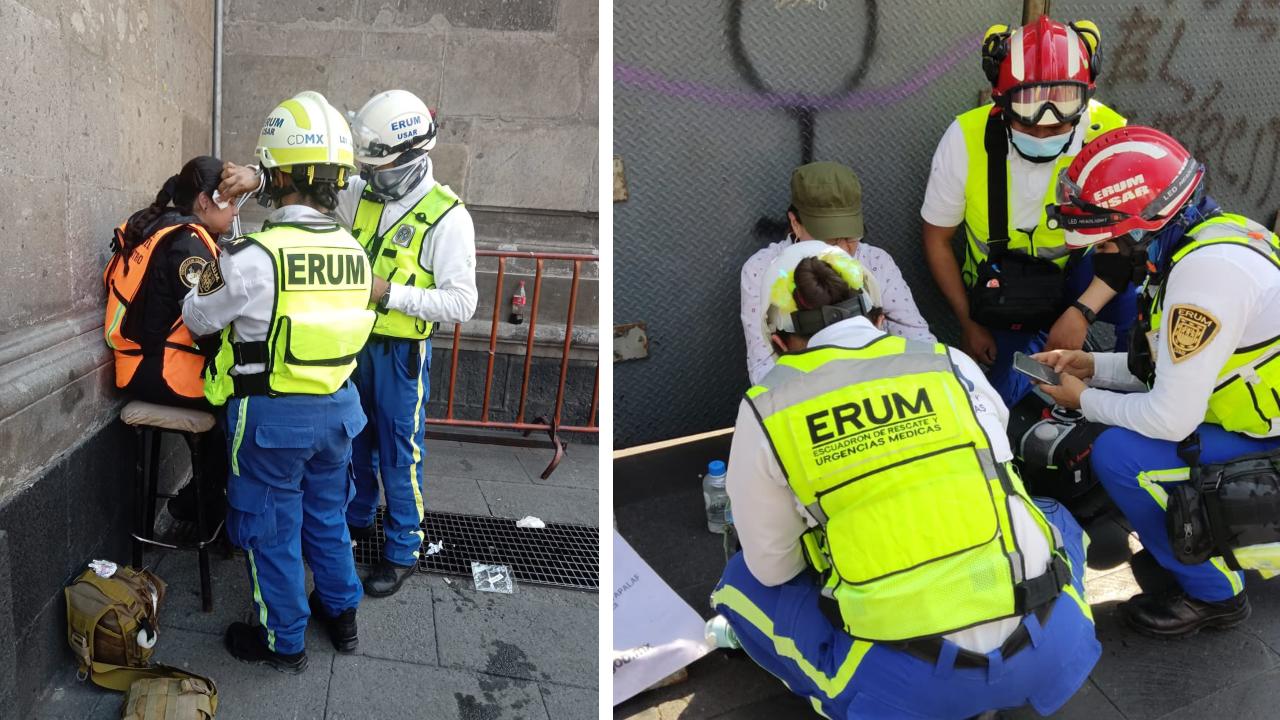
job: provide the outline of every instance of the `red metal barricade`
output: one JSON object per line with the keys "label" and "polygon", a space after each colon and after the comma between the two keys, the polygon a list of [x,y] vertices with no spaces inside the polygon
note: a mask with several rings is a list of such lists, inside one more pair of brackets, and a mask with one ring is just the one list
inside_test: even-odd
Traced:
{"label": "red metal barricade", "polygon": [[[493,257],[498,261],[484,390],[480,420],[454,418],[456,380],[458,367],[461,335],[461,323],[454,325],[445,418],[428,418],[427,425],[517,430],[527,435],[533,431],[547,431],[554,448],[554,457],[541,475],[544,480],[552,474],[564,455],[564,444],[559,435],[559,431],[598,433],[599,364],[597,359],[589,420],[586,425],[561,425],[561,419],[581,274],[582,262],[599,262],[599,255],[516,251],[477,250],[477,257]],[[515,421],[490,420],[489,415],[500,318],[504,307],[503,290],[507,258],[532,259],[536,265],[532,297],[528,312],[528,326],[519,403]],[[539,416],[526,423],[525,416],[545,261],[571,261],[573,269],[554,409],[551,418]]]}

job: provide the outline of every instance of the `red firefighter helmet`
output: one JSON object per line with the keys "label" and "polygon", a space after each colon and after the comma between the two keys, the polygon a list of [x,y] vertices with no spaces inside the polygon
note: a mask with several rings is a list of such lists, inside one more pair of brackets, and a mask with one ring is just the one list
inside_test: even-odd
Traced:
{"label": "red firefighter helmet", "polygon": [[1095,89],[1099,62],[1098,48],[1100,36],[1096,25],[1088,21],[1079,21],[1068,25],[1042,16],[1029,24],[1013,30],[1004,25],[996,25],[988,30],[983,43],[983,68],[993,88],[992,97],[1009,119],[1015,119],[1029,125],[1049,125],[1077,121],[1084,111]]}
{"label": "red firefighter helmet", "polygon": [[1130,125],[1107,132],[1086,145],[1059,177],[1056,190],[1056,204],[1047,208],[1049,228],[1064,228],[1066,246],[1074,248],[1086,247],[1131,233],[1136,240],[1165,226],[1194,195],[1203,183],[1204,169],[1181,144],[1163,132],[1147,127]]}

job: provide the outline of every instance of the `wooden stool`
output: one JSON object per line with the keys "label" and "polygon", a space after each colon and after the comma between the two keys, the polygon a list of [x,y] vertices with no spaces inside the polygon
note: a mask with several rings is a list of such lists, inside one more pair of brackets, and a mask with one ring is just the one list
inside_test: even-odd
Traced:
{"label": "wooden stool", "polygon": [[[214,416],[207,412],[138,401],[132,401],[125,405],[120,415],[122,421],[133,428],[137,441],[134,490],[135,502],[132,562],[134,567],[142,567],[143,544],[181,550],[194,550],[198,553],[203,612],[211,612],[213,607],[210,572],[209,547],[217,538],[226,520],[220,518],[212,531],[208,532],[212,519],[205,517],[206,507],[201,494],[209,491],[202,473],[198,436],[214,427]],[[190,454],[193,488],[195,493],[197,542],[172,544],[157,541],[154,536],[157,499],[161,497],[171,498],[175,495],[159,493],[160,447],[164,432],[182,435]]]}

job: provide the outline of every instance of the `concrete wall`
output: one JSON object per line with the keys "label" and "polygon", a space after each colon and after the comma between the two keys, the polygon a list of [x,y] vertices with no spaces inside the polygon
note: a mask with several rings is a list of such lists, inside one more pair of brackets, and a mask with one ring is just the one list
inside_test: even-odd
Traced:
{"label": "concrete wall", "polygon": [[[934,148],[953,116],[975,105],[987,83],[979,66],[980,34],[994,22],[1018,22],[1023,1],[985,0],[959,3],[859,1],[849,2],[720,0],[702,3],[655,0],[614,3],[615,149],[625,162],[629,199],[614,206],[615,323],[646,322],[650,357],[615,366],[615,445],[622,447],[731,425],[747,381],[739,307],[738,269],[755,250],[782,237],[790,170],[809,159],[846,162],[863,181],[867,241],[891,251],[936,335],[954,342],[955,323],[935,288],[921,255],[919,210]],[[1247,0],[1055,0],[1052,15],[1063,20],[1093,19],[1101,29],[1104,58],[1097,96],[1137,122],[1160,125],[1178,136],[1208,167],[1208,188],[1227,208],[1269,223],[1275,211],[1280,163],[1280,77],[1280,6]]]}
{"label": "concrete wall", "polygon": [[135,209],[150,202],[163,181],[191,157],[211,148],[213,16],[209,3],[199,0],[0,0],[0,55],[6,79],[0,85],[0,122],[6,139],[0,147],[0,225],[6,229],[6,258],[0,279],[0,413],[0,529],[8,538],[0,547],[0,575],[15,581],[0,583],[0,630],[12,651],[0,654],[0,678],[17,677],[17,683],[0,682],[0,717],[23,717],[52,669],[67,666],[60,586],[94,554],[123,552],[123,495],[132,471],[129,436],[113,421],[119,402],[112,388],[110,359],[101,336],[103,296],[100,280],[112,228]]}

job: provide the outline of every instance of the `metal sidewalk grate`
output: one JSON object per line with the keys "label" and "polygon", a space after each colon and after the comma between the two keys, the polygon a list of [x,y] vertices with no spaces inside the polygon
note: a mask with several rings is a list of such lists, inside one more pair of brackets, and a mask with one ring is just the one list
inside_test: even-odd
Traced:
{"label": "metal sidewalk grate", "polygon": [[[427,511],[422,525],[426,538],[424,545],[443,540],[443,551],[429,557],[421,551],[418,566],[419,571],[472,577],[471,562],[502,564],[510,567],[518,582],[522,582],[586,590],[599,590],[599,552],[598,529],[581,525],[550,523],[543,529],[518,528],[513,519]],[[383,521],[384,508],[378,508],[374,538],[357,543],[353,551],[357,565],[373,565],[381,558],[384,540]]]}

